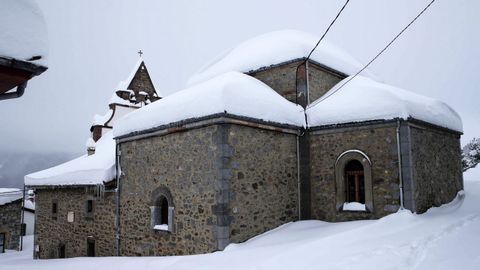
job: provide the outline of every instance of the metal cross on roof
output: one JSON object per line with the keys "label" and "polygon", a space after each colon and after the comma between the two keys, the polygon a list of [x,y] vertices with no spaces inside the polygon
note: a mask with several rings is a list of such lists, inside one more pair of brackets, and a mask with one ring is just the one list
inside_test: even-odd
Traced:
{"label": "metal cross on roof", "polygon": [[143,50],[139,50],[138,53],[141,58],[143,53],[142,51]]}

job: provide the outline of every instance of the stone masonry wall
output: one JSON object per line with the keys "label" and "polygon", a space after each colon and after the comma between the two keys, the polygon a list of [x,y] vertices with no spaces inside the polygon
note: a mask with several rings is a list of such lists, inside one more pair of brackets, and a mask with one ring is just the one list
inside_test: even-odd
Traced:
{"label": "stone masonry wall", "polygon": [[4,205],[0,205],[0,233],[5,233],[6,241],[5,249],[9,249],[16,250],[19,246],[20,233],[21,217],[21,199]]}
{"label": "stone masonry wall", "polygon": [[[300,60],[266,69],[249,73],[252,76],[266,84],[290,101],[295,103],[296,99],[296,74],[297,68],[304,60]],[[310,102],[313,102],[324,94],[342,79],[341,77],[325,70],[319,66],[311,62],[309,64],[309,96]]]}
{"label": "stone masonry wall", "polygon": [[431,207],[447,203],[454,199],[458,191],[463,190],[463,180],[461,162],[461,155],[460,136],[456,134],[429,128],[410,126],[412,146],[413,176],[415,183],[414,191],[415,211],[418,213],[423,213]]}
{"label": "stone masonry wall", "polygon": [[230,125],[228,132],[228,143],[231,147],[233,153],[229,158],[229,167],[231,175],[230,191],[230,203],[229,210],[231,217],[230,232],[231,242],[238,243],[288,222],[298,220],[298,194],[296,144],[296,135],[235,125]]}
{"label": "stone masonry wall", "polygon": [[341,76],[334,74],[323,69],[317,65],[310,62],[309,65],[309,96],[310,104],[321,97],[343,79]]}
{"label": "stone masonry wall", "polygon": [[[398,163],[396,141],[396,126],[341,129],[325,131],[321,134],[312,134],[309,139],[310,143],[311,212],[311,218],[328,221],[342,221],[360,219],[368,219],[379,218],[397,211],[399,204]],[[373,203],[374,210],[372,213],[347,211],[337,211],[336,202],[335,163],[340,154],[350,149],[356,149],[364,152],[370,158],[372,165]]]}
{"label": "stone masonry wall", "polygon": [[[137,71],[132,81],[128,87],[128,88],[132,90],[137,94],[141,91],[145,91],[146,92],[152,97],[155,91],[155,89],[150,78],[148,71],[145,65],[143,64],[142,64]],[[138,100],[138,95],[136,97]]]}
{"label": "stone masonry wall", "polygon": [[[59,189],[38,189],[36,196],[36,243],[39,244],[39,259],[59,258],[59,248],[61,244],[65,244],[66,257],[70,257],[87,256],[87,240],[89,237],[95,241],[95,256],[115,256],[115,198],[114,193],[105,193],[103,198],[94,196],[93,190],[89,190],[85,188],[61,188]],[[87,199],[93,199],[93,216],[86,213]],[[57,209],[56,220],[52,212],[52,202],[57,201]],[[71,211],[74,213],[74,222],[67,222],[67,213]]]}
{"label": "stone masonry wall", "polygon": [[296,70],[297,66],[302,62],[300,61],[296,61],[294,62],[255,72],[248,74],[263,82],[276,91],[288,100],[295,103],[296,99]]}
{"label": "stone masonry wall", "polygon": [[[122,155],[121,160],[122,175],[121,182],[121,255],[128,256],[197,254],[211,252],[217,250],[217,245],[215,236],[217,220],[213,212],[216,201],[215,185],[219,177],[220,152],[218,140],[221,136],[221,131],[217,125],[208,127],[121,143],[120,147]],[[174,209],[173,232],[157,231],[151,228],[151,213],[152,199],[155,189],[160,187],[168,188],[172,196]]]}

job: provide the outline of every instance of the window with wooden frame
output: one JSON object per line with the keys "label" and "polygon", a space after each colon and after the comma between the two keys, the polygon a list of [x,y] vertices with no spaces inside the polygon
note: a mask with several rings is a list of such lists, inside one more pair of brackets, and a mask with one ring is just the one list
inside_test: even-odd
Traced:
{"label": "window with wooden frame", "polygon": [[336,204],[337,211],[355,211],[374,212],[373,197],[372,168],[372,162],[365,152],[357,149],[351,149],[340,154],[335,163]]}
{"label": "window with wooden frame", "polygon": [[357,160],[351,160],[346,164],[345,169],[345,176],[344,178],[346,182],[345,185],[345,202],[357,202],[365,205],[365,189],[364,172],[363,165]]}

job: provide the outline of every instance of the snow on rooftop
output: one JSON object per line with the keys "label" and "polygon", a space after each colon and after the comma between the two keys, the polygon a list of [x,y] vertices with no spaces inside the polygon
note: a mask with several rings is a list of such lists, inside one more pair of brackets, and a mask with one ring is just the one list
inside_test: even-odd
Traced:
{"label": "snow on rooftop", "polygon": [[[94,116],[93,123],[92,125],[94,126],[99,125],[103,126],[112,116],[113,112],[114,111],[110,109],[103,115],[95,114]],[[119,99],[121,99],[120,97]]]}
{"label": "snow on rooftop", "polygon": [[0,188],[0,205],[4,205],[18,200],[22,198],[23,196],[22,192],[20,189],[14,188]]}
{"label": "snow on rooftop", "polygon": [[24,202],[24,208],[26,209],[33,210],[34,212],[35,208],[35,203],[27,199]]}
{"label": "snow on rooftop", "polygon": [[115,142],[112,137],[112,132],[111,131],[103,135],[96,144],[96,149],[94,154],[89,156],[85,155],[57,166],[41,171],[30,174],[25,176],[25,185],[32,186],[46,186],[50,185],[55,186],[80,185],[94,185],[101,184],[105,181],[111,180],[115,178]]}
{"label": "snow on rooftop", "polygon": [[306,110],[309,127],[317,126],[376,120],[388,120],[398,118],[405,119],[412,118],[457,131],[462,132],[462,122],[460,116],[451,108],[446,104],[440,101],[413,93],[408,91],[385,84],[377,82],[371,79],[361,76],[357,76],[337,92],[337,90],[349,77],[340,82],[321,98],[310,105]]}
{"label": "snow on rooftop", "polygon": [[[219,56],[203,67],[194,75],[189,79],[187,85],[190,86],[196,83],[201,82],[228,71],[246,72],[300,58],[306,57],[318,41],[319,36],[304,32],[295,30],[283,30],[264,34],[253,38],[242,43]],[[342,49],[324,39],[311,56],[312,60],[349,75],[354,74],[364,66]],[[367,68],[362,74],[375,78],[375,76]]]}
{"label": "snow on rooftop", "polygon": [[184,120],[226,112],[233,115],[249,117],[278,123],[299,126],[305,126],[303,108],[288,101],[262,82],[250,76],[237,72],[228,72],[212,79],[198,84],[182,91],[179,91],[127,115],[119,121],[114,128],[114,136],[119,136]]}
{"label": "snow on rooftop", "polygon": [[34,0],[2,0],[0,3],[0,57],[7,57],[27,61],[35,56],[40,56],[43,58],[31,62],[33,63],[46,66],[47,60],[48,45],[46,24],[41,11]]}
{"label": "snow on rooftop", "polygon": [[117,90],[127,90],[137,71],[141,65],[144,61],[142,57],[141,56],[133,67],[126,80],[124,81],[120,81],[117,87]]}

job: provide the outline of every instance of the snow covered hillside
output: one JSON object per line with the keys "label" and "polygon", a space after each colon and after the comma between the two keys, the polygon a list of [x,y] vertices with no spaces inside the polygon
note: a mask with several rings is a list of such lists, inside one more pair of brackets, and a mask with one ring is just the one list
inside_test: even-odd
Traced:
{"label": "snow covered hillside", "polygon": [[87,269],[172,269],[339,269],[477,269],[480,264],[480,251],[477,246],[480,241],[480,181],[465,181],[465,193],[460,194],[452,203],[433,209],[422,215],[416,215],[404,210],[379,220],[336,223],[330,223],[318,221],[306,221],[290,223],[259,236],[241,244],[230,244],[225,251],[204,255],[168,257],[75,258],[71,259],[39,260],[32,260],[32,237],[26,238],[26,249],[22,252],[9,251],[0,255],[0,265],[2,270],[13,269]]}

